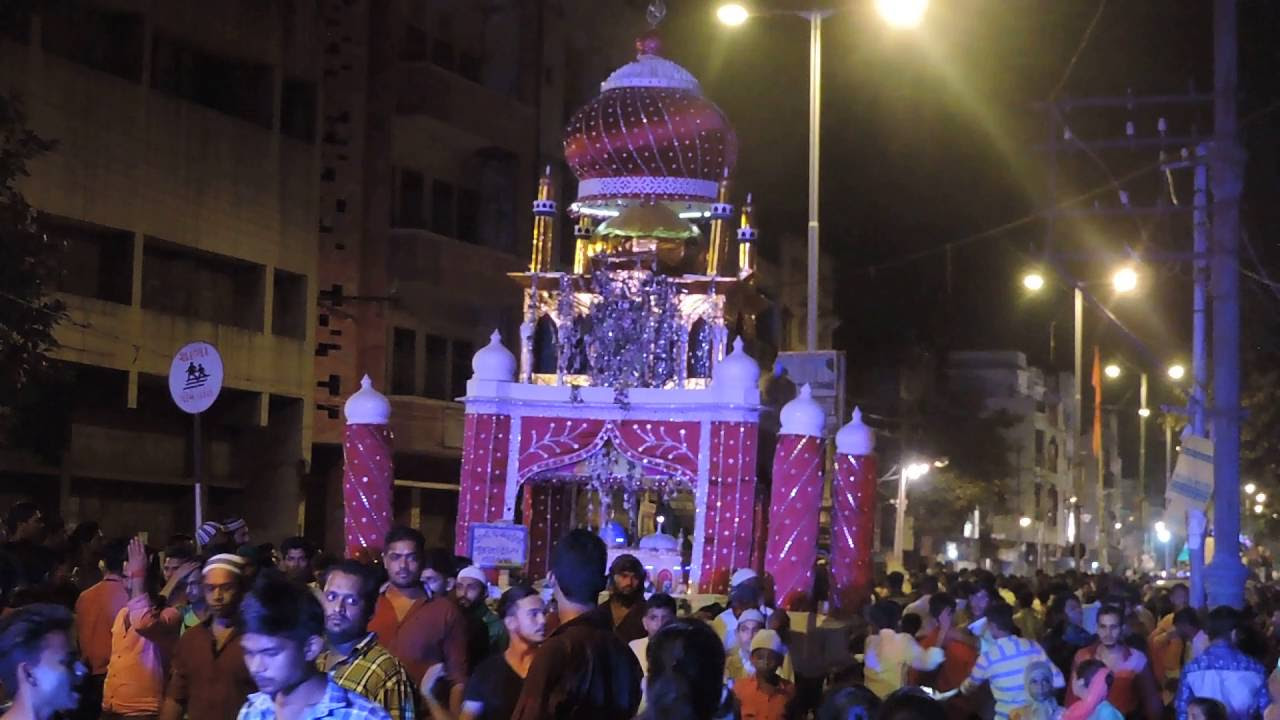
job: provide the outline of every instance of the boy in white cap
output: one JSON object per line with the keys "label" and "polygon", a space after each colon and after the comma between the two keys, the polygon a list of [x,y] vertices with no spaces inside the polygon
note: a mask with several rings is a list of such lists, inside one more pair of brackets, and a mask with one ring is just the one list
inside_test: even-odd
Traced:
{"label": "boy in white cap", "polygon": [[[758,609],[748,609],[738,618],[733,645],[728,649],[725,667],[725,678],[732,683],[755,674],[755,668],[751,660],[751,648],[754,637],[765,629],[765,616]],[[794,682],[794,673],[789,653],[784,658],[778,674],[789,682]]]}
{"label": "boy in white cap", "polygon": [[483,661],[490,656],[505,651],[508,639],[504,623],[487,605],[489,590],[488,578],[483,570],[476,566],[469,566],[459,571],[455,588],[455,599],[465,619],[468,655],[468,673],[472,672]]}
{"label": "boy in white cap", "polygon": [[757,573],[748,567],[735,571],[730,579],[730,587],[728,600],[729,608],[716,617],[712,624],[713,628],[721,638],[727,651],[734,646],[737,626],[743,613],[752,609],[756,610],[767,620],[772,611],[763,605],[763,586]]}
{"label": "boy in white cap", "polygon": [[755,634],[750,646],[750,658],[755,671],[753,675],[734,683],[733,691],[738,700],[742,718],[756,720],[784,720],[788,715],[789,706],[795,698],[794,684],[782,678],[778,672],[788,651],[777,631],[765,629]]}
{"label": "boy in white cap", "polygon": [[204,622],[189,629],[179,639],[171,660],[171,670],[158,720],[180,720],[185,713],[188,720],[234,720],[246,699],[256,688],[246,667],[241,642],[241,633],[236,624],[244,588],[244,558],[233,554],[218,554],[206,561],[202,571],[204,596],[210,615]]}

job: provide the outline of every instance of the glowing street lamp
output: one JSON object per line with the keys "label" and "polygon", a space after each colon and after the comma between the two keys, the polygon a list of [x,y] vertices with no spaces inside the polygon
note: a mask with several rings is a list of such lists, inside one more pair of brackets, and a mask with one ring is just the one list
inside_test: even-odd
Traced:
{"label": "glowing street lamp", "polygon": [[1169,543],[1172,536],[1170,531],[1164,521],[1158,521],[1154,527],[1158,541],[1162,543]]}
{"label": "glowing street lamp", "polygon": [[717,18],[721,23],[732,27],[741,25],[749,19],[750,13],[746,7],[737,3],[729,3],[720,6],[716,12]]}
{"label": "glowing street lamp", "polygon": [[1255,499],[1257,503],[1263,503],[1267,500],[1267,495],[1262,492],[1256,493]]}
{"label": "glowing street lamp", "polygon": [[1168,377],[1173,380],[1178,381],[1182,380],[1185,376],[1186,372],[1186,368],[1180,364],[1172,364],[1167,370]]}
{"label": "glowing street lamp", "polygon": [[[775,16],[788,15],[804,18],[809,24],[808,167],[808,199],[805,350],[812,353],[818,350],[819,321],[819,301],[820,217],[819,213],[820,185],[819,152],[820,144],[822,84],[821,80],[822,44],[822,21],[838,12],[833,8],[820,8],[789,10],[775,10],[756,14]],[[927,0],[876,0],[876,7],[883,21],[896,28],[911,28],[920,24],[929,4]],[[716,8],[716,16],[720,22],[730,27],[743,25],[752,15],[751,11],[742,3],[725,3]]]}
{"label": "glowing street lamp", "polygon": [[1125,293],[1130,292],[1136,289],[1138,282],[1138,274],[1131,266],[1126,266],[1117,270],[1112,277],[1112,285],[1116,292],[1121,293]]}
{"label": "glowing street lamp", "polygon": [[1106,376],[1111,379],[1116,379],[1120,377],[1122,373],[1120,366],[1115,364],[1109,364],[1103,368]]}
{"label": "glowing street lamp", "polygon": [[1150,417],[1151,412],[1149,408],[1143,407],[1138,410],[1139,417],[1146,418]]}
{"label": "glowing street lamp", "polygon": [[1244,490],[1246,494],[1252,494],[1256,492],[1257,488],[1256,484],[1251,482],[1244,485]]}
{"label": "glowing street lamp", "polygon": [[1032,523],[1032,519],[1027,516],[1022,516],[1019,520],[1019,526],[1023,528],[1029,527]]}
{"label": "glowing street lamp", "polygon": [[928,7],[928,0],[876,0],[875,6],[882,19],[889,25],[896,28],[913,28],[919,26]]}
{"label": "glowing street lamp", "polygon": [[1264,511],[1264,506],[1260,504],[1255,504],[1253,509],[1254,509],[1255,514],[1261,515]]}
{"label": "glowing street lamp", "polygon": [[897,568],[902,566],[903,557],[905,522],[905,511],[907,503],[907,496],[906,489],[909,481],[916,481],[928,474],[933,465],[928,462],[915,462],[902,465],[899,474],[899,483],[896,512],[896,521],[894,533],[893,558]]}
{"label": "glowing street lamp", "polygon": [[1026,289],[1033,292],[1041,290],[1045,285],[1045,279],[1043,275],[1038,272],[1030,272],[1023,276],[1022,283]]}

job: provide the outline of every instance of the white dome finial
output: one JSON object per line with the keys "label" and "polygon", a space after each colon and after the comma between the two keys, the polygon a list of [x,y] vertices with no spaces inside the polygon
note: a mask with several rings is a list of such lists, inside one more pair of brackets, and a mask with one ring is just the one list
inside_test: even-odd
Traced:
{"label": "white dome finial", "polygon": [[781,428],[781,434],[800,435],[815,437],[823,437],[826,423],[826,414],[821,405],[812,398],[812,393],[810,384],[806,384],[801,387],[797,396],[783,406],[780,412]]}
{"label": "white dome finial", "polygon": [[839,454],[859,456],[871,455],[874,451],[875,439],[873,430],[863,423],[861,409],[857,407],[853,410],[851,421],[840,429],[836,436],[836,447]]}
{"label": "white dome finial", "polygon": [[344,404],[343,412],[347,425],[363,424],[384,425],[388,424],[391,411],[391,407],[387,398],[375,389],[369,375],[365,374],[361,381],[361,389],[350,396]]}
{"label": "white dome finial", "polygon": [[737,336],[732,344],[733,351],[713,367],[712,386],[718,388],[731,390],[736,389],[758,389],[760,371],[757,362],[744,352],[742,336]]}
{"label": "white dome finial", "polygon": [[512,382],[515,378],[517,365],[516,357],[502,344],[500,332],[495,328],[490,337],[490,341],[487,345],[476,352],[472,359],[473,379],[480,380]]}

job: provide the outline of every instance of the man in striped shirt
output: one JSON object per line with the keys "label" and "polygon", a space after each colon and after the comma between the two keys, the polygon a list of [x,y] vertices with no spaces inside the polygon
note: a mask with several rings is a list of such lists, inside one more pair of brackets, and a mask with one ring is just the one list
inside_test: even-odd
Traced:
{"label": "man in striped shirt", "polygon": [[[1012,606],[1000,603],[991,605],[986,614],[987,626],[992,640],[979,657],[970,676],[962,685],[962,692],[968,694],[988,682],[995,701],[994,720],[1007,720],[1012,710],[1030,701],[1024,682],[1024,674],[1027,666],[1036,661],[1050,662],[1042,647],[1033,640],[1016,637]],[[1050,663],[1053,669],[1053,684],[1056,689],[1066,686],[1061,671]]]}

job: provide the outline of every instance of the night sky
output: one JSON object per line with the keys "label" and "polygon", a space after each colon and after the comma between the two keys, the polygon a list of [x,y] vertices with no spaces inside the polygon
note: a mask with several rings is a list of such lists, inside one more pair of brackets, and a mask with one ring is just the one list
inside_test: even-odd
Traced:
{"label": "night sky", "polygon": [[[754,6],[768,9],[841,8],[824,25],[822,175],[822,241],[838,265],[836,346],[849,352],[851,367],[890,366],[913,353],[997,347],[1025,351],[1033,363],[1048,365],[1050,323],[1057,320],[1055,366],[1071,368],[1071,308],[1069,291],[1060,283],[1032,298],[1019,285],[1022,272],[1054,252],[1054,266],[1082,281],[1105,281],[1116,264],[1128,258],[1144,273],[1140,294],[1121,299],[1100,285],[1096,296],[1132,334],[1126,334],[1091,307],[1086,316],[1086,345],[1100,344],[1104,358],[1149,368],[1154,379],[1168,361],[1190,362],[1190,265],[1166,254],[1191,251],[1190,213],[1057,219],[1052,233],[1039,210],[1049,206],[1049,125],[1034,101],[1106,95],[1212,93],[1212,3],[1208,0],[933,0],[923,27],[913,31],[891,30],[876,17],[870,0],[834,3],[773,1]],[[722,27],[713,17],[720,0],[670,0],[662,31],[669,56],[693,72],[735,125],[742,143],[736,189],[754,191],[765,242],[804,242],[806,213],[808,26],[800,17],[756,17],[737,29]],[[1280,223],[1277,138],[1280,92],[1280,3],[1241,0],[1240,116],[1250,160],[1241,224],[1263,267],[1245,257],[1246,269],[1280,277],[1275,227]],[[1083,195],[1073,208],[1119,207],[1110,178],[1121,178],[1134,206],[1153,206],[1168,193],[1155,148],[1064,153],[1057,158],[1057,202]],[[1166,117],[1170,135],[1205,135],[1212,130],[1212,106],[1206,104],[1098,111],[1075,109],[1065,118],[1078,138],[1123,139],[1126,121],[1134,121],[1137,136],[1155,136],[1158,117]],[[1242,282],[1246,348],[1274,346],[1277,296],[1247,276]],[[1174,179],[1179,201],[1190,207],[1192,172],[1183,170]],[[1136,382],[1119,386],[1114,399],[1137,407]],[[1152,405],[1178,401],[1158,380],[1152,387]]]}

